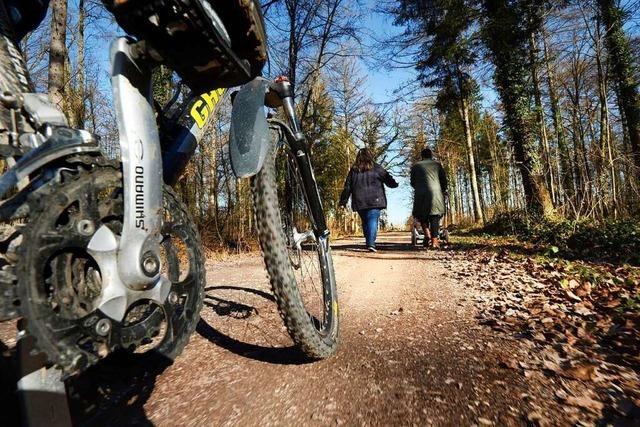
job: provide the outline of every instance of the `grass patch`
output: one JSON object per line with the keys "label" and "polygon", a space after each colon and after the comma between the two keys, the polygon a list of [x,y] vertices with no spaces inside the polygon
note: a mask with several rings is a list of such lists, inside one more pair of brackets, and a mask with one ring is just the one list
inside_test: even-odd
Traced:
{"label": "grass patch", "polygon": [[550,255],[555,255],[570,259],[580,259],[613,262],[619,264],[628,263],[634,265],[640,265],[640,221],[624,220],[600,222],[583,220],[579,221],[571,220],[553,220],[534,218],[522,211],[514,211],[496,215],[485,227],[474,232],[476,234],[484,234],[490,236],[514,236],[521,240],[532,243],[540,247]]}

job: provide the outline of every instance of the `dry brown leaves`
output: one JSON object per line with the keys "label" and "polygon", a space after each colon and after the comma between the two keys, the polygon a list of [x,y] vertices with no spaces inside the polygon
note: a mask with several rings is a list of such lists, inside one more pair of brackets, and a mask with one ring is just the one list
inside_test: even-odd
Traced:
{"label": "dry brown leaves", "polygon": [[[478,291],[475,296],[481,322],[497,331],[521,338],[528,349],[525,357],[505,355],[498,362],[502,367],[519,371],[527,378],[535,377],[536,371],[549,378],[557,389],[552,393],[571,421],[576,423],[619,422],[640,426],[640,308],[628,303],[638,300],[638,270],[607,265],[591,265],[530,257],[514,256],[504,249],[498,252],[476,249],[470,251],[450,252],[444,263],[463,284]],[[539,425],[545,425],[543,411],[536,411],[534,418]]]}

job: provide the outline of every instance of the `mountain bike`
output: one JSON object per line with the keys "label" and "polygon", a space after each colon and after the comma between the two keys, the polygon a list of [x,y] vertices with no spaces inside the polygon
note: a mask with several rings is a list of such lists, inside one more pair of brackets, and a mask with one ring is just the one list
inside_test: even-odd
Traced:
{"label": "mountain bike", "polygon": [[[199,235],[185,205],[172,189],[200,142],[205,128],[222,96],[221,88],[243,85],[234,98],[228,150],[233,171],[240,178],[251,178],[258,235],[279,310],[295,343],[309,358],[323,358],[335,353],[338,336],[338,308],[327,226],[306,143],[297,118],[290,84],[282,79],[271,81],[258,77],[266,58],[265,36],[259,4],[250,0],[237,0],[221,7],[206,0],[104,1],[128,36],[117,39],[111,45],[111,83],[119,133],[120,161],[110,160],[102,153],[96,135],[69,126],[61,110],[43,95],[34,93],[18,44],[21,37],[40,23],[46,11],[47,2],[0,0],[0,156],[6,168],[0,178],[0,219],[6,226],[0,246],[0,320],[20,318],[20,342],[30,341],[29,354],[44,354],[48,366],[58,367],[62,380],[78,375],[118,349],[133,352],[154,351],[172,360],[180,354],[198,323],[205,282],[204,262]],[[174,70],[188,91],[179,90],[165,107],[157,105],[151,94],[152,69],[162,64]],[[38,376],[24,376],[23,389],[49,390]],[[265,117],[265,107],[282,108],[285,121]]]}

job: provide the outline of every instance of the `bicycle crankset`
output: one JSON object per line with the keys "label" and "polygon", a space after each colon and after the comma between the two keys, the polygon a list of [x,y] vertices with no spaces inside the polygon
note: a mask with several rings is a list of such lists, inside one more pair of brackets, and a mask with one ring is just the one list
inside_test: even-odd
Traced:
{"label": "bicycle crankset", "polygon": [[[117,277],[117,242],[122,229],[123,203],[120,171],[114,164],[106,164],[59,172],[62,179],[30,201],[30,220],[23,230],[16,269],[19,283],[18,291],[22,314],[26,321],[26,331],[35,338],[37,349],[45,353],[49,361],[62,369],[65,376],[77,374],[118,348],[134,351],[146,351],[152,348],[172,359],[180,353],[197,323],[203,295],[204,271],[198,236],[181,203],[169,189],[165,190],[161,251],[161,278],[154,288],[139,294],[126,288]],[[95,241],[105,241],[105,235],[113,244],[111,248],[95,248]],[[126,294],[125,298],[113,298],[114,289]]]}

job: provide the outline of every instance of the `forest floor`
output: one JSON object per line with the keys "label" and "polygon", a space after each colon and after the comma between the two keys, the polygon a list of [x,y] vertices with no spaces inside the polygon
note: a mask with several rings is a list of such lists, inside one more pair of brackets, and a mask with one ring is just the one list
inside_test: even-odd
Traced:
{"label": "forest floor", "polygon": [[[172,365],[144,359],[124,370],[121,365],[93,376],[90,384],[109,384],[110,399],[94,402],[93,406],[72,400],[73,412],[91,414],[83,418],[93,425],[302,425],[430,425],[442,426],[581,425],[640,425],[640,390],[639,324],[637,292],[638,268],[567,262],[541,255],[533,249],[507,241],[454,238],[451,249],[433,252],[409,247],[409,233],[390,233],[381,235],[378,254],[364,252],[360,239],[341,239],[332,246],[338,283],[341,318],[341,341],[337,355],[325,361],[305,362],[292,346],[278,314],[259,254],[246,254],[208,262],[206,298],[201,323],[181,357]],[[91,400],[87,384],[76,387],[87,400]]]}

